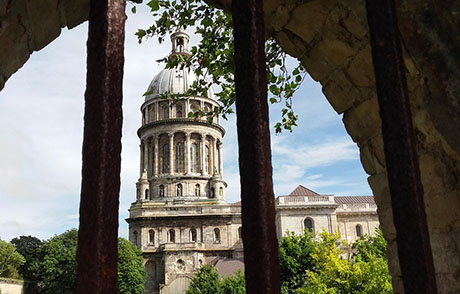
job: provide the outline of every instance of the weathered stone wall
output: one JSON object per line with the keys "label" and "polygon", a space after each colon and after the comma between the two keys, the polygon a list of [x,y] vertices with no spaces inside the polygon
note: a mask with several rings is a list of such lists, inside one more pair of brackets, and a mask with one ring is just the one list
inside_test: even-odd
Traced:
{"label": "weathered stone wall", "polygon": [[[439,293],[458,293],[460,289],[460,196],[458,191],[460,166],[460,137],[456,131],[460,117],[460,81],[458,52],[459,40],[458,3],[451,1],[435,7],[433,3],[412,1],[398,1],[399,24],[401,32],[413,121],[418,141],[418,152],[425,195],[425,201],[438,285]],[[285,51],[301,60],[312,77],[323,85],[323,91],[332,106],[339,114],[343,114],[343,121],[348,132],[360,149],[362,166],[370,176],[369,181],[378,205],[380,221],[389,246],[391,272],[394,278],[395,293],[403,292],[397,255],[396,236],[392,218],[391,204],[387,181],[379,115],[364,1],[355,0],[344,3],[340,1],[322,0],[318,1],[271,1],[266,6],[268,33],[274,36]]]}
{"label": "weathered stone wall", "polygon": [[47,45],[59,35],[63,27],[73,28],[88,19],[89,15],[89,0],[5,0],[0,2],[0,90],[3,89],[6,80],[24,64],[32,53],[41,49]]}

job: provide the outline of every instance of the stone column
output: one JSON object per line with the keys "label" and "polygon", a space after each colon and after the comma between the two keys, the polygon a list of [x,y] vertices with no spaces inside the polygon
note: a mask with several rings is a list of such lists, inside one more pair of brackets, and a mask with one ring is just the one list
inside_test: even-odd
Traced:
{"label": "stone column", "polygon": [[173,109],[170,104],[170,102],[168,99],[168,108],[169,118],[172,118],[173,116]]}
{"label": "stone column", "polygon": [[154,176],[158,176],[159,174],[159,136],[155,136],[154,139]]}
{"label": "stone column", "polygon": [[190,99],[187,99],[184,103],[184,107],[185,113],[184,117],[187,118],[188,118],[188,114],[190,111]]}
{"label": "stone column", "polygon": [[201,134],[200,151],[200,165],[201,175],[204,175],[205,173],[205,140],[206,136],[205,134]]}
{"label": "stone column", "polygon": [[171,174],[172,175],[174,171],[174,133],[170,133],[169,135],[168,133],[169,139],[169,174]]}
{"label": "stone column", "polygon": [[216,173],[218,168],[217,165],[217,161],[218,151],[217,140],[218,139],[214,138],[213,149],[213,163],[212,167],[213,175],[216,170]]}
{"label": "stone column", "polygon": [[139,145],[140,151],[140,175],[142,175],[143,169],[143,143],[141,139],[141,144]]}
{"label": "stone column", "polygon": [[144,154],[143,159],[143,171],[144,169],[148,171],[148,157],[149,147],[148,140],[145,140],[143,144],[144,150],[143,149]]}
{"label": "stone column", "polygon": [[218,151],[219,165],[218,169],[220,177],[223,178],[223,169],[222,154],[222,150],[223,146],[221,142],[218,146]]}
{"label": "stone column", "polygon": [[[190,138],[191,134],[190,133],[186,133],[185,136],[186,140],[185,141],[185,160],[186,174],[190,174],[191,172],[191,165],[190,142]],[[188,101],[186,101],[186,103],[187,105]]]}

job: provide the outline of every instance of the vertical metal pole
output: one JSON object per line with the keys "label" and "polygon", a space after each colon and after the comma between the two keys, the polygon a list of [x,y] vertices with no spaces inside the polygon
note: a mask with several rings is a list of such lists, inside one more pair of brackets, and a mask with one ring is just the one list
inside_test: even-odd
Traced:
{"label": "vertical metal pole", "polygon": [[117,247],[121,152],[122,104],[122,87],[124,56],[124,42],[125,0],[92,0],[90,5],[89,32],[87,46],[87,86],[85,94],[85,105],[82,178],[80,209],[80,222],[77,253],[77,293],[83,294],[104,293],[110,294],[117,293]]}
{"label": "vertical metal pole", "polygon": [[266,69],[264,47],[265,43],[262,0],[233,0],[232,6],[235,43],[235,65],[236,99],[237,121],[242,208],[243,238],[246,282],[247,294],[258,293],[271,294],[280,292],[278,249],[275,226],[275,210],[273,188],[267,94]]}
{"label": "vertical metal pole", "polygon": [[413,128],[404,65],[398,31],[395,5],[392,0],[366,0],[367,14],[370,32],[373,59],[382,124],[382,129],[389,185],[391,196],[394,220],[397,236],[398,251],[404,286],[406,294],[413,293],[436,293],[437,289],[423,197],[424,193],[421,181],[416,145],[416,140]]}

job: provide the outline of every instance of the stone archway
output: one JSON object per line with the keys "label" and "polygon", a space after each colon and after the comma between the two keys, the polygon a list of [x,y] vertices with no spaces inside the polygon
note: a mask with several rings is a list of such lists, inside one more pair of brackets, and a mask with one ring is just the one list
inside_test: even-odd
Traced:
{"label": "stone archway", "polygon": [[[458,14],[460,3],[451,0],[435,5],[428,1],[404,0],[397,3],[399,26],[403,44],[406,72],[414,124],[418,142],[417,146],[421,173],[425,194],[425,203],[438,285],[440,293],[454,293],[459,291],[460,261],[460,138],[457,131],[460,120],[460,84],[459,59],[456,52],[460,52],[459,30],[460,24]],[[396,239],[386,174],[379,115],[364,2],[356,0],[347,1],[346,6],[341,2],[332,0],[290,1],[264,0],[267,34],[274,36],[286,52],[301,60],[311,76],[322,84],[324,93],[333,108],[342,115],[347,131],[360,148],[361,160],[364,168],[369,175],[369,183],[374,193],[384,234],[389,244],[390,270],[394,279],[395,292],[403,292],[397,254]],[[72,28],[88,18],[89,0],[46,0],[37,1],[11,0],[2,2],[0,9],[0,45],[0,89],[2,89],[6,80],[25,63],[32,52],[41,49],[58,36],[62,27]],[[230,8],[228,0],[207,0],[221,7]]]}
{"label": "stone archway", "polygon": [[32,53],[40,50],[46,46],[59,36],[62,28],[66,27],[71,29],[87,20],[89,16],[89,0],[81,0],[77,1],[67,0],[40,0],[36,1],[16,0],[8,0],[0,2],[0,42],[1,46],[0,55],[0,90],[2,90],[7,79],[20,68],[22,67]]}

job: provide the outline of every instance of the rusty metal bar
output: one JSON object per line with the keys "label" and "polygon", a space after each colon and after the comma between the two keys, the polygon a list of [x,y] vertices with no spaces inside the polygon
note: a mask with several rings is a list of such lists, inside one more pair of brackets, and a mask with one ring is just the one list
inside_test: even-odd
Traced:
{"label": "rusty metal bar", "polygon": [[393,211],[394,223],[396,228],[399,260],[406,294],[413,293],[437,293],[435,274],[427,224],[423,197],[424,193],[421,182],[415,135],[412,122],[405,72],[397,23],[396,9],[393,0],[366,0],[367,15],[370,33],[373,59],[382,124],[382,129],[389,185]]}
{"label": "rusty metal bar", "polygon": [[77,252],[77,288],[76,293],[83,294],[103,293],[110,294],[117,293],[117,251],[118,217],[120,182],[122,116],[122,87],[124,56],[124,42],[125,0],[91,0],[87,49],[87,86],[85,94],[85,104],[84,127],[82,181],[80,207],[80,221]]}
{"label": "rusty metal bar", "polygon": [[248,294],[257,293],[271,294],[280,292],[278,249],[275,226],[275,210],[273,189],[267,93],[266,71],[264,47],[265,43],[262,0],[233,0],[232,7],[235,44],[235,69],[237,126],[239,149],[239,157],[242,209],[242,233],[244,249],[246,288]]}

